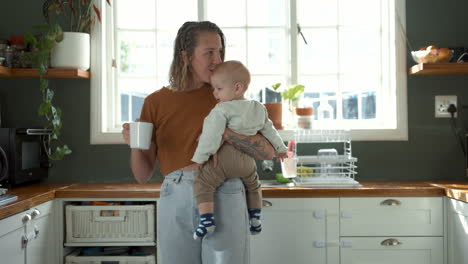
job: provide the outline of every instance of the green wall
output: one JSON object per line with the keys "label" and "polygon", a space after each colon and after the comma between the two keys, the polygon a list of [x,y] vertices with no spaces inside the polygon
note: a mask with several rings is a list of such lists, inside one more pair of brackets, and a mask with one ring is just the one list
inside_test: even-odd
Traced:
{"label": "green wall", "polygon": [[[434,95],[458,95],[459,104],[468,104],[468,75],[455,76],[408,76],[408,105],[409,141],[381,142],[353,142],[353,155],[358,158],[358,171],[357,180],[464,180],[464,157],[452,131],[449,119],[434,119]],[[90,145],[90,80],[66,79],[53,79],[50,83],[56,94],[55,103],[63,110],[63,140],[73,149],[73,154],[58,163],[50,170],[48,182],[134,182],[129,165],[129,147],[122,145]],[[468,21],[465,15],[468,8],[468,1],[450,0],[441,1],[431,0],[407,0],[407,35],[412,46],[416,48],[431,44],[443,47],[463,46],[468,47]],[[2,110],[2,127],[14,127],[41,126],[41,121],[37,116],[37,107],[40,101],[37,79],[0,79],[0,102]],[[2,1],[0,21],[0,38],[7,38],[11,35],[20,35],[30,30],[32,26],[42,23],[41,6],[42,1],[32,0]],[[465,133],[468,124],[467,111],[460,108],[458,122]],[[158,174],[153,177],[153,181],[161,181],[162,177]],[[261,175],[261,178],[272,178],[274,173]],[[408,68],[413,64],[412,59],[408,57]],[[278,170],[278,163],[274,170]]]}

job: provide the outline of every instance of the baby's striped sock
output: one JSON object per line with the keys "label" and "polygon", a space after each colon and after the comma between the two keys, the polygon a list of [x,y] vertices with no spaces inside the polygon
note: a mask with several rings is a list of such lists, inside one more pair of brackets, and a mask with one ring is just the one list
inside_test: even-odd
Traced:
{"label": "baby's striped sock", "polygon": [[262,230],[261,219],[261,209],[249,209],[248,212],[249,212],[250,224],[250,231],[252,235],[256,235],[260,233]]}
{"label": "baby's striped sock", "polygon": [[202,238],[209,232],[213,232],[215,229],[215,224],[214,217],[213,213],[208,213],[200,215],[200,221],[198,226],[195,230],[193,234],[193,239],[198,240]]}

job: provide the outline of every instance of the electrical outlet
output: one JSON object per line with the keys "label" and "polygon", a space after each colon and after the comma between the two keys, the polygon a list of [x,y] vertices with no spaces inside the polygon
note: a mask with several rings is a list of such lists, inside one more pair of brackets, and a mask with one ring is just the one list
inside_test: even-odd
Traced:
{"label": "electrical outlet", "polygon": [[[450,118],[451,116],[447,109],[452,104],[454,104],[457,108],[458,110],[457,103],[457,96],[455,95],[443,95],[445,96],[437,95],[439,96],[435,96],[435,117],[438,118]],[[457,112],[455,112],[453,117],[457,117]]]}

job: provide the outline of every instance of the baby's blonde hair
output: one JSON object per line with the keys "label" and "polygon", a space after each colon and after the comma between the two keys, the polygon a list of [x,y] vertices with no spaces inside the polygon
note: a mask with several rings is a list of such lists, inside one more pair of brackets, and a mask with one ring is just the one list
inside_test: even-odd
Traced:
{"label": "baby's blonde hair", "polygon": [[229,84],[234,85],[239,82],[243,84],[246,91],[251,81],[250,73],[248,69],[239,61],[234,60],[230,60],[217,65],[213,72],[213,76],[217,76],[221,78],[219,79],[224,82],[228,82]]}

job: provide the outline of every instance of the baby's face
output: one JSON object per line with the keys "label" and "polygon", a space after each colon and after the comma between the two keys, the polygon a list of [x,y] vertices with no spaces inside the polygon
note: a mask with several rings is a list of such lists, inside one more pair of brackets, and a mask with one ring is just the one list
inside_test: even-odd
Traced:
{"label": "baby's face", "polygon": [[222,80],[217,75],[213,75],[211,79],[211,84],[213,88],[213,93],[218,102],[224,102],[233,100],[238,98],[238,94],[236,92],[235,85],[233,85],[229,83]]}

